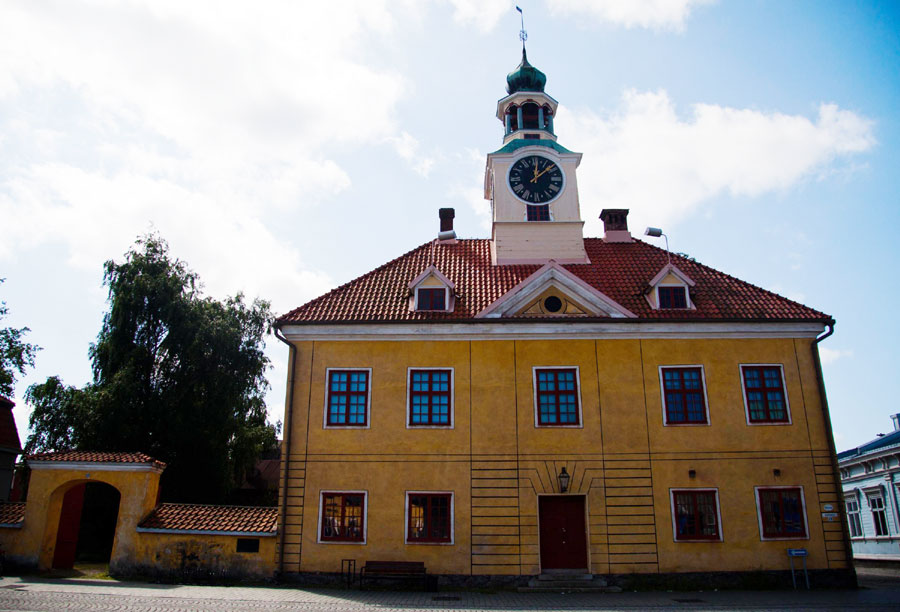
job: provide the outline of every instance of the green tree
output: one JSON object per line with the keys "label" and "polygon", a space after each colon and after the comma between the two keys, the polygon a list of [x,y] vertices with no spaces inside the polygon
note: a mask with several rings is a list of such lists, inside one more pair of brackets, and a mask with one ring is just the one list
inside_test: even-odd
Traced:
{"label": "green tree", "polygon": [[[12,398],[17,375],[24,375],[26,368],[34,366],[34,357],[40,347],[23,341],[24,336],[31,330],[27,327],[17,329],[10,327],[0,328],[0,396]],[[0,302],[0,321],[8,315],[8,308],[5,302]],[[6,279],[0,279],[1,284]]]}
{"label": "green tree", "polygon": [[202,295],[199,279],[183,262],[170,258],[166,242],[154,234],[140,238],[122,263],[105,262],[104,284],[108,287],[109,307],[96,343],[90,347],[94,382],[79,390],[52,380],[30,387],[28,400],[35,409],[30,423],[33,433],[28,439],[29,450],[57,450],[64,447],[91,450],[141,451],[167,462],[162,484],[163,498],[170,501],[222,502],[263,449],[275,445],[276,427],[267,422],[264,397],[268,384],[265,375],[270,363],[263,351],[263,338],[271,326],[272,314],[268,303],[259,299],[247,304],[240,293],[221,302]]}
{"label": "green tree", "polygon": [[24,450],[26,454],[42,451],[52,451],[79,448],[83,448],[82,438],[90,436],[89,420],[92,415],[91,404],[93,397],[93,389],[89,386],[82,390],[64,384],[59,377],[53,376],[41,384],[32,384],[26,391],[25,400],[33,409],[28,423],[33,432],[26,441]]}

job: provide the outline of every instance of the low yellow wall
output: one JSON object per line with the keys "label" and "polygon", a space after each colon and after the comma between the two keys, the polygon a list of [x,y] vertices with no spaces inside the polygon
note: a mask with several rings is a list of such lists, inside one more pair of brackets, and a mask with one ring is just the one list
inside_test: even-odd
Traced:
{"label": "low yellow wall", "polygon": [[174,579],[200,579],[205,580],[228,579],[270,579],[274,577],[276,537],[259,537],[259,551],[255,553],[236,552],[238,538],[257,538],[250,536],[216,535],[184,533],[158,533],[136,532],[134,536],[134,547],[132,558],[119,561],[114,571],[118,574],[138,574],[170,577]]}

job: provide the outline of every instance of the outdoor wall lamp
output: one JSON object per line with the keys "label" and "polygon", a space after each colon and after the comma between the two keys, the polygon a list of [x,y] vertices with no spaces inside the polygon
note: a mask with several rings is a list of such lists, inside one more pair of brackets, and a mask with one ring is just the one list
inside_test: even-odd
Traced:
{"label": "outdoor wall lamp", "polygon": [[567,472],[566,467],[562,467],[561,471],[558,476],[559,486],[560,492],[563,493],[567,492],[570,480],[570,476]]}
{"label": "outdoor wall lamp", "polygon": [[689,478],[693,478],[692,479],[696,477],[696,470],[692,469],[690,469],[688,473],[689,474]]}
{"label": "outdoor wall lamp", "polygon": [[778,468],[774,468],[773,471],[773,476],[776,477],[780,477],[781,475],[781,470]]}

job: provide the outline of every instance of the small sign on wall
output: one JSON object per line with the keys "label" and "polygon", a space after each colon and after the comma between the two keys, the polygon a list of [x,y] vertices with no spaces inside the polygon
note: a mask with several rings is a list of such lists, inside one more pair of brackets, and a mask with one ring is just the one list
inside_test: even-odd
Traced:
{"label": "small sign on wall", "polygon": [[838,513],[828,512],[823,512],[822,515],[823,519],[828,522],[833,522],[837,520],[839,516]]}
{"label": "small sign on wall", "polygon": [[824,510],[825,511],[830,512],[834,510],[834,506],[831,504],[824,504],[823,508]]}

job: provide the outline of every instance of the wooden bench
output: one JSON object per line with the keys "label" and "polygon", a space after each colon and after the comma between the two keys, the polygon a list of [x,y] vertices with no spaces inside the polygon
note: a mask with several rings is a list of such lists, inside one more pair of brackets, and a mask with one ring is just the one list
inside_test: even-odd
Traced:
{"label": "wooden bench", "polygon": [[427,579],[426,570],[424,562],[398,561],[367,561],[360,571],[360,588],[364,588],[365,580],[396,579],[400,580],[421,577],[424,590],[427,586]]}

